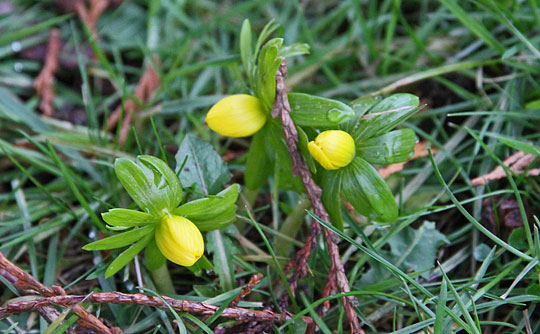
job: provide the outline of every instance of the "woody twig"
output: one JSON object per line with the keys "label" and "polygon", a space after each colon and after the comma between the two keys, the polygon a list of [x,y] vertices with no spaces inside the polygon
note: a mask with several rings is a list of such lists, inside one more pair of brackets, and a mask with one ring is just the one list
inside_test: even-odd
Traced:
{"label": "woody twig", "polygon": [[[276,95],[272,112],[274,118],[281,117],[286,142],[293,165],[292,173],[301,177],[308,197],[311,201],[314,213],[323,220],[330,221],[329,216],[321,201],[322,190],[314,181],[305,162],[302,157],[297,147],[298,139],[298,134],[290,115],[291,108],[289,103],[285,81],[287,74],[287,66],[284,58],[276,75]],[[341,292],[346,293],[350,291],[349,284],[340,258],[337,244],[339,240],[338,236],[328,229],[324,229],[324,234],[331,261],[328,280],[323,292],[323,298],[336,292],[338,287]],[[312,221],[310,233],[303,248],[301,248],[285,268],[290,271],[293,267],[297,267],[290,282],[290,287],[294,294],[298,284],[298,280],[305,276],[307,272],[307,262],[312,250],[316,247],[316,238],[321,228],[318,222]],[[359,303],[354,296],[343,297],[343,303],[352,333],[364,333],[360,326],[354,307]],[[324,307],[327,311],[329,306],[328,302]]]}
{"label": "woody twig", "polygon": [[74,2],[74,6],[76,11],[80,18],[86,25],[94,38],[97,39],[97,20],[110,4],[110,0],[90,0],[88,8],[84,0],[79,0]]}
{"label": "woody twig", "polygon": [[54,114],[53,102],[55,95],[53,87],[54,81],[54,76],[59,66],[59,53],[62,47],[59,29],[55,28],[50,31],[50,35],[47,47],[47,51],[43,68],[34,81],[33,85],[41,99],[40,108],[44,115],[50,117]]}
{"label": "woody twig", "polygon": [[[536,176],[540,175],[540,168],[533,168],[527,169],[539,158],[535,155],[525,153],[520,150],[503,161],[503,164],[509,168],[513,172],[517,174],[522,174],[526,172],[528,177]],[[502,166],[498,166],[489,173],[475,178],[471,180],[471,184],[475,186],[481,186],[485,185],[490,181],[505,178],[506,174]]]}
{"label": "woody twig", "polygon": [[[39,282],[33,277],[12,263],[0,252],[0,275],[7,279],[20,292],[25,294],[34,293],[44,297],[37,297],[36,301],[41,298],[52,298],[65,297],[66,293],[61,287],[57,286],[49,287]],[[78,304],[82,299],[78,302],[69,305],[74,305],[72,311],[80,317],[78,325],[98,331],[100,333],[113,334],[122,333],[119,328],[110,329],[96,317],[88,312],[86,309]],[[58,312],[52,308],[53,303],[36,303],[34,307],[27,310],[38,311],[43,315],[46,320],[55,320],[58,316]],[[13,313],[19,313],[17,310],[24,312],[28,306],[24,306],[25,301],[17,301],[0,308],[0,318]]]}
{"label": "woody twig", "polygon": [[[220,306],[185,300],[180,300],[164,296],[159,297],[140,294],[129,294],[118,292],[100,292],[87,295],[61,295],[46,297],[37,297],[33,299],[16,301],[6,304],[0,308],[0,318],[4,317],[8,315],[37,310],[42,307],[56,305],[67,307],[67,306],[76,305],[82,302],[101,304],[134,304],[146,306],[151,306],[166,309],[170,306],[173,310],[201,315],[212,315],[219,310]],[[281,323],[291,319],[291,315],[281,314],[269,311],[257,310],[235,307],[229,307],[224,309],[220,316],[241,321],[249,321]],[[303,317],[304,321],[311,323],[313,322],[311,318]]]}
{"label": "woody twig", "polygon": [[[122,115],[122,110],[124,110],[124,116],[121,127],[119,137],[119,144],[123,144],[127,138],[133,119],[133,114],[141,111],[134,98],[129,98],[122,107],[122,104],[114,110],[108,120],[108,126],[109,130],[113,129],[119,121]],[[143,103],[149,103],[155,91],[159,88],[161,81],[158,73],[151,62],[148,62],[146,69],[135,88],[134,95],[136,99]],[[159,65],[159,59],[156,55],[154,58],[155,63]]]}
{"label": "woody twig", "polygon": [[[34,294],[34,298],[9,302],[0,307],[0,318],[19,313],[34,311],[38,311],[42,314],[46,311],[55,310],[54,319],[58,318],[58,312],[52,306],[72,307],[73,311],[81,318],[79,325],[89,328],[99,333],[119,334],[123,332],[118,327],[108,328],[100,320],[91,314],[79,304],[83,302],[101,304],[107,303],[114,304],[135,304],[145,306],[151,306],[166,309],[170,307],[176,311],[187,312],[201,316],[207,316],[212,315],[219,310],[219,306],[185,300],[179,300],[164,296],[160,297],[148,296],[141,294],[127,294],[119,292],[111,292],[91,293],[87,295],[67,295],[63,289],[57,286],[49,287],[39,282],[33,277],[12,263],[0,253],[0,275],[7,279],[20,292],[26,294]],[[269,310],[254,310],[236,307],[227,307],[220,313],[220,317],[236,320],[240,323],[282,323],[291,319],[292,315],[275,313]],[[254,276],[242,294],[243,298],[259,281],[261,276]],[[313,327],[314,321],[309,317],[305,316],[301,319]]]}

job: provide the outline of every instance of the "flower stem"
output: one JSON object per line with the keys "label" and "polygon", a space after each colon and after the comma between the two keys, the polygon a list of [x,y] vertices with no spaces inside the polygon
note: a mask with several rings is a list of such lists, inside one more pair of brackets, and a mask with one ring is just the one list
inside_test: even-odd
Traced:
{"label": "flower stem", "polygon": [[166,261],[162,266],[157,269],[150,271],[152,278],[157,290],[160,294],[171,295],[175,295],[175,290],[168,269]]}
{"label": "flower stem", "polygon": [[[282,224],[279,232],[288,236],[294,239],[296,238],[296,235],[304,222],[304,218],[306,214],[306,210],[311,207],[311,201],[305,196],[301,196],[296,205],[292,211],[287,217]],[[275,244],[276,244],[275,248],[281,254],[279,255],[288,256],[290,252],[293,245],[287,240],[280,238],[275,238]]]}

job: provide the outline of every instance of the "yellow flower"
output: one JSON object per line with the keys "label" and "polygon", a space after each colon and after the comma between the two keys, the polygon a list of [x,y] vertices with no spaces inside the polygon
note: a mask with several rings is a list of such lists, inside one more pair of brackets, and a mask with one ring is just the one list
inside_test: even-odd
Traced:
{"label": "yellow flower", "polygon": [[204,243],[203,238],[198,228],[188,219],[178,216],[170,216],[166,215],[161,220],[156,230],[155,235],[156,244],[163,255],[171,261],[179,265],[186,266],[192,266],[202,255],[204,251]]}
{"label": "yellow flower", "polygon": [[308,143],[308,148],[313,158],[321,164],[326,170],[335,170],[347,166],[353,159],[355,152],[355,144],[353,139],[347,132],[339,130],[330,130],[320,133],[315,140]]}
{"label": "yellow flower", "polygon": [[227,96],[215,104],[209,111],[206,117],[206,121],[210,128],[221,135],[231,137],[244,137],[252,135],[260,129],[266,123],[266,118],[262,104],[259,99],[253,96],[244,94]]}

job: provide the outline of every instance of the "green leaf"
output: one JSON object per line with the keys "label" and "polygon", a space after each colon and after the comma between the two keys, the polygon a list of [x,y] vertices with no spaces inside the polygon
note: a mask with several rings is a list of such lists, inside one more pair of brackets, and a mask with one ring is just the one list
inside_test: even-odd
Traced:
{"label": "green leaf", "polygon": [[27,36],[35,34],[50,27],[58,24],[64,21],[72,16],[72,14],[65,14],[67,15],[58,16],[36,24],[32,26],[26,26],[20,30],[14,31],[3,31],[0,37],[0,46],[3,46],[7,44],[21,39]]}
{"label": "green leaf", "polygon": [[187,267],[190,271],[194,273],[194,275],[198,277],[202,276],[203,272],[203,270],[212,270],[215,268],[208,258],[203,254],[195,264],[189,267]]}
{"label": "green leaf", "polygon": [[520,250],[527,250],[529,249],[526,236],[525,231],[523,227],[519,227],[512,230],[511,234],[508,238],[508,243],[513,247]]}
{"label": "green leaf", "polygon": [[336,227],[342,231],[344,230],[342,214],[341,207],[341,186],[343,175],[342,169],[335,171],[326,171],[323,175],[321,182],[321,187],[323,191],[321,199],[329,215],[332,224]]}
{"label": "green leaf", "polygon": [[173,211],[173,215],[183,216],[190,220],[202,231],[218,229],[225,227],[235,220],[236,214],[236,204],[240,188],[238,184],[233,184],[216,195],[211,197],[196,200],[186,203]]}
{"label": "green leaf", "polygon": [[145,249],[145,261],[144,263],[147,269],[152,271],[156,270],[166,263],[166,259],[159,249],[155,240],[155,238],[152,238],[147,245]]}
{"label": "green leaf", "polygon": [[355,114],[352,108],[345,104],[339,101],[311,95],[300,93],[289,93],[288,95],[291,108],[291,117],[296,125],[315,127],[331,127],[350,120]]}
{"label": "green leaf", "polygon": [[213,258],[214,269],[219,277],[221,287],[224,292],[232,290],[235,286],[235,279],[234,277],[235,267],[232,261],[235,252],[235,248],[232,242],[228,236],[220,230],[216,230],[207,234],[207,250],[214,255]]}
{"label": "green leaf", "polygon": [[4,118],[15,122],[22,123],[34,131],[39,132],[46,132],[52,130],[50,126],[44,123],[39,116],[39,115],[22,103],[20,99],[9,90],[2,87],[0,87],[0,118]]}
{"label": "green leaf", "polygon": [[218,192],[221,188],[232,176],[228,170],[226,165],[211,145],[192,134],[188,134],[183,141],[175,157],[177,162],[176,172],[177,174],[187,156],[187,160],[182,171],[179,176],[182,184],[186,187],[196,184],[195,188],[198,193],[211,194]]}
{"label": "green leaf", "polygon": [[398,125],[417,111],[417,107],[419,104],[419,100],[417,96],[405,93],[401,93],[392,95],[384,99],[372,107],[367,114],[361,117],[352,129],[351,134],[356,141],[374,137],[383,134]]}
{"label": "green leaf", "polygon": [[470,15],[462,6],[459,1],[453,0],[440,0],[454,15],[457,18],[470,30],[487,44],[501,54],[505,51],[505,47],[492,35],[482,23],[482,21]]}
{"label": "green leaf", "polygon": [[159,218],[150,214],[143,212],[139,211],[120,208],[110,209],[107,213],[102,213],[102,217],[104,221],[108,224],[112,226],[116,226],[129,227],[145,225],[159,222]]}
{"label": "green leaf", "polygon": [[528,102],[525,106],[525,109],[533,110],[538,109],[540,109],[540,99],[539,99]]}
{"label": "green leaf", "polygon": [[277,71],[279,68],[283,58],[278,57],[278,52],[283,43],[283,38],[274,38],[266,43],[263,47],[258,57],[256,78],[257,82],[255,92],[257,96],[262,100],[266,110],[271,111],[273,104],[275,95],[276,83],[275,79]]}
{"label": "green leaf", "polygon": [[429,274],[426,270],[434,267],[439,247],[443,244],[449,242],[445,236],[435,229],[435,223],[425,221],[421,227],[415,229],[408,227],[395,234],[388,242],[391,248],[391,253],[399,263],[395,264],[400,266],[403,270],[413,269],[415,272],[424,271],[422,275],[425,278],[429,278]]}
{"label": "green leaf", "polygon": [[257,40],[256,46],[254,51],[254,55],[258,55],[259,51],[263,45],[263,44],[269,37],[274,31],[280,27],[280,25],[276,23],[275,24],[273,18],[271,21],[267,23],[261,32]]}
{"label": "green leaf", "polygon": [[293,44],[281,47],[278,52],[278,56],[281,57],[286,58],[300,55],[309,54],[310,52],[310,48],[309,44],[303,43],[295,43]]}
{"label": "green leaf", "polygon": [[250,23],[248,18],[243,21],[243,22],[240,34],[240,54],[244,69],[247,74],[250,84],[253,85],[254,81],[254,75],[253,71],[254,67],[253,51],[252,44],[252,32]]}
{"label": "green leaf", "polygon": [[157,162],[158,158],[146,156],[139,156],[137,162],[124,158],[120,158],[115,161],[115,171],[118,178],[130,196],[139,207],[144,211],[156,216],[160,216],[163,214],[162,210],[173,208],[180,202],[182,190],[179,183],[174,181],[173,173],[164,162],[160,163]]}
{"label": "green leaf", "polygon": [[367,217],[380,222],[392,222],[396,220],[398,216],[398,209],[393,196],[385,181],[381,178],[376,169],[363,159],[357,156],[348,166],[343,168],[342,193],[358,212]]}
{"label": "green leaf", "polygon": [[148,234],[145,236],[136,243],[120,254],[107,268],[105,272],[105,278],[109,278],[116,273],[132,260],[138,253],[144,249],[149,242],[153,239],[154,235],[152,234]]}
{"label": "green leaf", "polygon": [[268,156],[268,153],[266,149],[266,141],[265,136],[270,126],[266,125],[252,137],[252,139],[249,150],[247,154],[247,160],[245,165],[244,180],[246,187],[251,190],[256,190],[262,187],[268,178],[272,171],[272,164]]}
{"label": "green leaf", "polygon": [[138,156],[139,161],[154,172],[154,181],[159,189],[168,189],[166,193],[167,207],[170,208],[174,208],[179,205],[182,200],[182,188],[179,179],[170,167],[162,160],[156,157],[146,155]]}
{"label": "green leaf", "polygon": [[356,155],[363,158],[370,163],[382,165],[391,164],[406,161],[414,154],[414,148],[416,141],[416,136],[414,131],[410,129],[400,129],[378,136],[365,140],[360,139],[356,144]]}
{"label": "green leaf", "polygon": [[149,225],[144,227],[138,228],[122,233],[117,234],[110,237],[93,242],[86,245],[81,248],[88,251],[97,250],[104,250],[120,248],[129,245],[134,242],[140,239],[144,236],[154,231],[155,227],[154,225]]}
{"label": "green leaf", "polygon": [[528,154],[537,155],[535,156],[540,156],[540,150],[537,146],[529,144],[525,142],[509,138],[500,137],[496,139],[501,143],[508,146]]}

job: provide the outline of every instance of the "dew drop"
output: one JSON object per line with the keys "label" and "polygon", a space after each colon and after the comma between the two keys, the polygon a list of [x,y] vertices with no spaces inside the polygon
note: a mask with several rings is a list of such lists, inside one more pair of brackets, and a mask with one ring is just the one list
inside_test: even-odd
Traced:
{"label": "dew drop", "polygon": [[349,115],[346,111],[335,108],[331,109],[327,112],[327,117],[329,121],[334,122],[339,122],[343,120],[347,117],[349,117]]}
{"label": "dew drop", "polygon": [[14,52],[18,52],[21,51],[22,47],[22,44],[18,41],[16,41],[11,43],[11,47]]}

